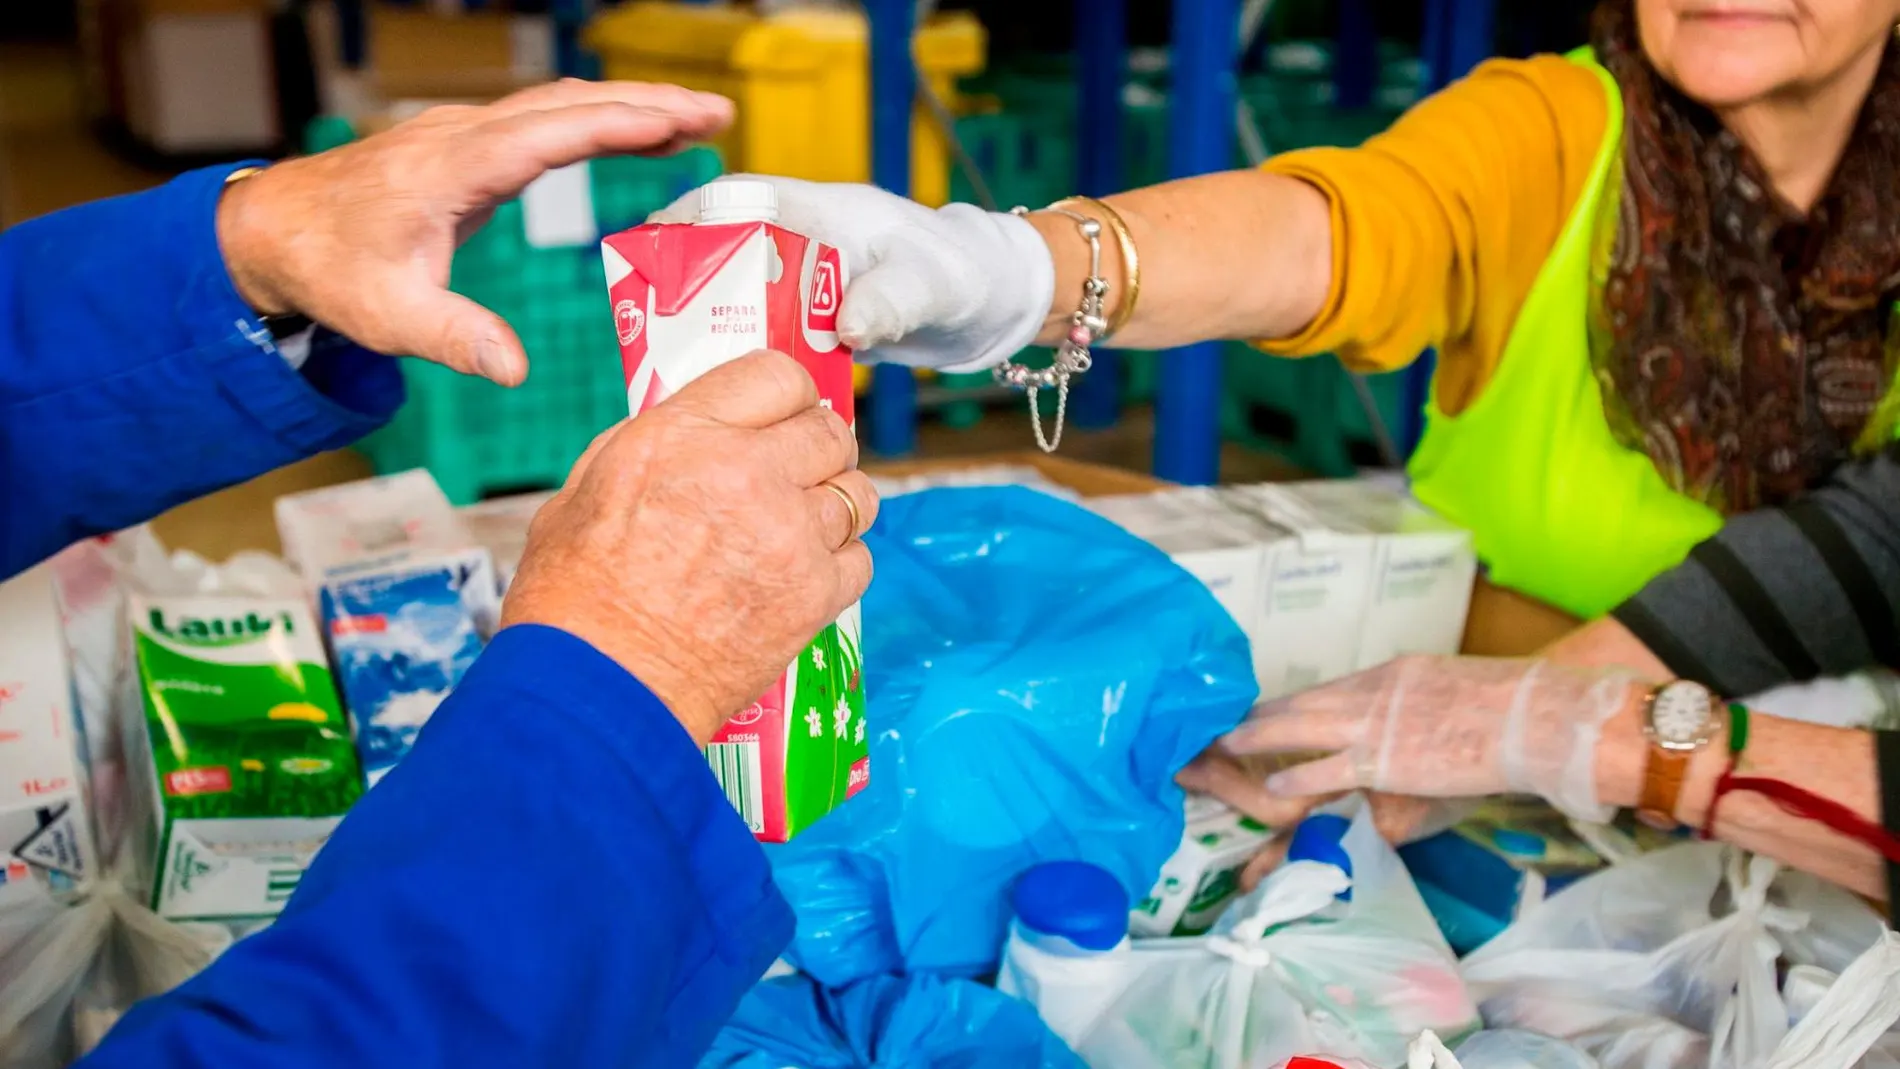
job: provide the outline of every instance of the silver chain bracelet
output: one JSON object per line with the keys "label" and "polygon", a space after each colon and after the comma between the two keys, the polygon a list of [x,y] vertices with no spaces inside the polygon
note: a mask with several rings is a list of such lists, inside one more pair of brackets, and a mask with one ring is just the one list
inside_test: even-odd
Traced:
{"label": "silver chain bracelet", "polygon": [[[1008,359],[993,370],[996,382],[1026,391],[1036,441],[1044,453],[1053,453],[1059,446],[1066,420],[1066,406],[1072,377],[1087,372],[1092,366],[1091,347],[1106,334],[1105,302],[1109,286],[1101,271],[1101,222],[1061,207],[1043,209],[1072,219],[1089,245],[1090,265],[1079,307],[1070,317],[1070,329],[1056,349],[1052,367],[1038,370]],[[1058,396],[1053,437],[1046,437],[1037,401],[1040,389],[1056,388]],[[1018,205],[1011,214],[1026,217],[1030,210]]]}

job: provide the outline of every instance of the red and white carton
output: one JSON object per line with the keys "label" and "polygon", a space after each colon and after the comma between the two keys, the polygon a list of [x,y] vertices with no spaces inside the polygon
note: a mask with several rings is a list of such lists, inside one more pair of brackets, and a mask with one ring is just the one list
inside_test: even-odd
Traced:
{"label": "red and white carton", "polygon": [[[837,318],[846,280],[845,266],[836,249],[777,225],[776,190],[764,182],[728,179],[702,189],[700,223],[640,226],[603,239],[602,253],[632,415],[638,416],[715,367],[759,349],[773,349],[792,356],[813,376],[822,402],[853,424],[852,355],[837,334]],[[869,784],[868,741],[864,713],[859,608],[854,606],[814,640],[773,687],[714,737],[707,758],[736,809],[761,841],[784,842]]]}

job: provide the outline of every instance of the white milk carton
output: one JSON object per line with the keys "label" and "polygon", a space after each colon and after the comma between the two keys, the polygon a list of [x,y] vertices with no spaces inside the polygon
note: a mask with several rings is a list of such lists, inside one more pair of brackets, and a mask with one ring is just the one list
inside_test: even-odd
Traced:
{"label": "white milk carton", "polygon": [[1282,501],[1299,508],[1330,531],[1367,533],[1377,538],[1365,617],[1354,668],[1370,668],[1403,654],[1453,654],[1460,648],[1477,566],[1471,534],[1423,508],[1405,494],[1357,479],[1289,484],[1272,488]]}
{"label": "white milk carton", "polygon": [[1262,586],[1259,633],[1254,643],[1255,668],[1263,699],[1276,698],[1351,674],[1357,662],[1377,539],[1366,533],[1334,531],[1296,507],[1290,509],[1272,485],[1226,488],[1219,493],[1233,508],[1275,528],[1281,535],[1269,549]]}
{"label": "white milk carton", "polygon": [[1265,568],[1269,546],[1281,535],[1256,519],[1227,508],[1215,495],[1200,488],[1147,494],[1114,496],[1085,500],[1082,504],[1167,553],[1180,567],[1200,580],[1235,620],[1251,643],[1259,644]]}
{"label": "white milk carton", "polygon": [[[459,682],[498,625],[500,588],[489,551],[478,544],[466,512],[457,512],[428,471],[418,469],[279,498],[275,513],[285,553],[315,591],[323,635],[337,672],[336,683],[349,716],[367,782],[372,786],[408,752],[422,726]],[[519,523],[524,544],[527,518]]]}
{"label": "white milk carton", "polygon": [[1141,939],[1198,935],[1208,931],[1238,892],[1240,873],[1272,836],[1271,830],[1211,799],[1190,794],[1187,805],[1188,820],[1180,846],[1166,864],[1150,893],[1130,913],[1130,934]]}
{"label": "white milk carton", "polygon": [[0,584],[0,885],[36,884],[43,890],[63,890],[100,871],[87,800],[85,745],[76,708],[70,662],[50,568],[44,564]]}
{"label": "white milk carton", "polygon": [[417,554],[393,563],[373,561],[353,569],[346,565],[333,569],[321,587],[319,615],[336,672],[336,682],[350,718],[367,785],[373,786],[409,752],[423,726],[483,652],[486,630],[480,622],[494,600],[497,584],[487,549],[472,548],[453,553]]}

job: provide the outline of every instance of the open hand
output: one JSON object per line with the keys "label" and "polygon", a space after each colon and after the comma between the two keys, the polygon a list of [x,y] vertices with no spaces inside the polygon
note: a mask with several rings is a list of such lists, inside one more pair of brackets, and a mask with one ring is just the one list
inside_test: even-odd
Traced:
{"label": "open hand", "polygon": [[280,163],[227,188],[217,216],[218,242],[239,295],[260,315],[299,313],[373,351],[419,357],[510,386],[528,374],[526,355],[515,332],[496,314],[447,290],[452,253],[501,205],[549,170],[603,155],[668,153],[721,131],[732,118],[732,104],[723,98],[664,85],[566,80],[521,91],[488,106],[438,106],[389,130],[325,153]]}

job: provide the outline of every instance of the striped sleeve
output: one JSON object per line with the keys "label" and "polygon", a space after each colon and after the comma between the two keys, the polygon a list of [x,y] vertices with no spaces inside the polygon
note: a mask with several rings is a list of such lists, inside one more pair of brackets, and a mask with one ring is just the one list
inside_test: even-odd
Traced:
{"label": "striped sleeve", "polygon": [[1900,666],[1900,446],[1842,468],[1826,485],[1789,507],[1763,510],[1732,518],[1716,536],[1696,547],[1683,564],[1651,581],[1641,592],[1614,611],[1614,616],[1680,677],[1696,679],[1727,695],[1753,695],[1787,683],[1846,674],[1877,665]]}

